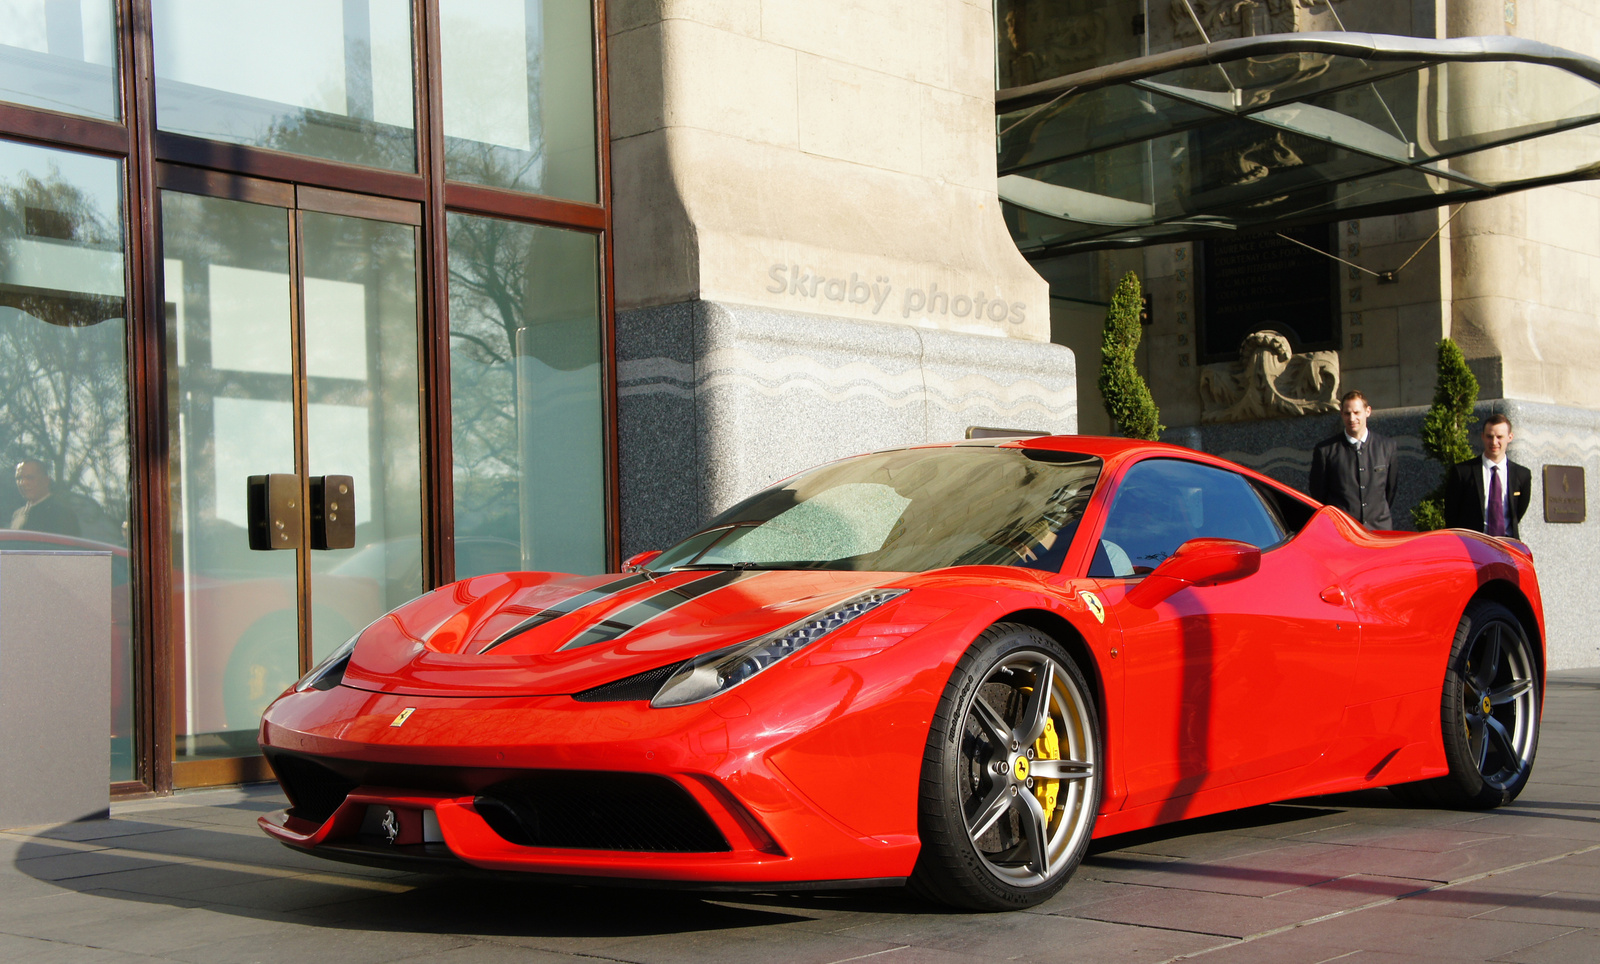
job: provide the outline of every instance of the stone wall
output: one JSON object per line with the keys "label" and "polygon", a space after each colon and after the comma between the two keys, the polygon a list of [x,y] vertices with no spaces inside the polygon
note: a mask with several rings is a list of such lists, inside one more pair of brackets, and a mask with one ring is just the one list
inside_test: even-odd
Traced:
{"label": "stone wall", "polygon": [[803,469],[838,458],[882,448],[963,438],[971,426],[1071,434],[1076,428],[1072,355],[1050,344],[855,321],[701,300],[619,313],[619,409],[623,554],[670,545],[743,497]]}
{"label": "stone wall", "polygon": [[1049,341],[1048,288],[1017,251],[1000,215],[996,192],[993,11],[988,0],[626,0],[608,4],[617,307],[624,309],[701,299],[780,310]]}

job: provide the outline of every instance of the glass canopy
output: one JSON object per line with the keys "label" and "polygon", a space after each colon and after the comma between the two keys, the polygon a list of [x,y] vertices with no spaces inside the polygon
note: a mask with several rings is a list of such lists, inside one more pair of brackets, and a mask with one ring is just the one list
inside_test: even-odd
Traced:
{"label": "glass canopy", "polygon": [[999,193],[1012,234],[1026,254],[1200,238],[1248,228],[1396,214],[1554,183],[1600,177],[1600,60],[1515,37],[1435,39],[1329,32],[1267,35],[1183,48],[997,92]]}

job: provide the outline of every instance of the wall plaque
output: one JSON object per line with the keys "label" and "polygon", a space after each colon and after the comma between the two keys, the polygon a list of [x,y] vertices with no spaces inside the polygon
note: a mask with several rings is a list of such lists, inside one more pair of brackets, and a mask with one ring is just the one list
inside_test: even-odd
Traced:
{"label": "wall plaque", "polygon": [[1543,469],[1543,485],[1545,521],[1551,523],[1582,523],[1586,520],[1585,469],[1579,466],[1545,465]]}
{"label": "wall plaque", "polygon": [[1295,352],[1340,349],[1338,264],[1326,255],[1336,250],[1334,224],[1284,229],[1283,233],[1317,249],[1313,251],[1268,232],[1208,240],[1200,245],[1197,299],[1202,363],[1237,360],[1243,340],[1256,331],[1273,330],[1287,334]]}

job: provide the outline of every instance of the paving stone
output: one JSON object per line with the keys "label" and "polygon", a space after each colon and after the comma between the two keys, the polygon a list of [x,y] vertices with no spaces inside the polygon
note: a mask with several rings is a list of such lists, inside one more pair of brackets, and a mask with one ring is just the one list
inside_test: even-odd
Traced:
{"label": "paving stone", "polygon": [[1344,950],[1368,950],[1416,956],[1457,957],[1463,954],[1477,955],[1484,960],[1560,936],[1571,928],[1549,925],[1421,915],[1391,911],[1389,907],[1357,912],[1290,930],[1281,935],[1285,941],[1310,944],[1330,949],[1329,958]]}
{"label": "paving stone", "polygon": [[1356,961],[1365,964],[1459,964],[1468,959],[1409,954],[1403,955],[1377,951],[1355,950],[1331,950],[1327,948],[1284,940],[1280,934],[1269,937],[1230,945],[1194,959],[1194,964],[1351,964]]}
{"label": "paving stone", "polygon": [[1482,919],[1516,921],[1560,925],[1600,930],[1600,896],[1556,891],[1543,895],[1521,897],[1493,910],[1480,915]]}
{"label": "paving stone", "polygon": [[1550,940],[1522,948],[1496,957],[1495,960],[1514,964],[1593,964],[1600,959],[1600,930],[1586,929],[1568,933]]}
{"label": "paving stone", "polygon": [[30,932],[29,936],[103,949],[113,949],[164,958],[176,951],[212,942],[263,933],[292,926],[281,922],[218,913],[204,908],[185,906],[168,906],[157,912],[140,915],[62,922],[50,933]]}
{"label": "paving stone", "polygon": [[187,892],[209,905],[219,905],[267,911],[294,911],[309,908],[329,908],[341,903],[371,897],[373,892],[356,879],[342,880],[335,878],[314,880],[303,877],[266,877],[240,881],[235,875],[233,883]]}
{"label": "paving stone", "polygon": [[1271,895],[1267,900],[1313,905],[1322,913],[1359,906],[1418,892],[1436,884],[1432,882],[1413,879],[1357,874]]}
{"label": "paving stone", "polygon": [[1181,930],[1223,937],[1244,937],[1307,920],[1323,913],[1321,909],[1305,905],[1246,896],[1146,887],[1142,892],[1115,898],[1076,910],[1075,914],[1097,920]]}
{"label": "paving stone", "polygon": [[104,850],[59,853],[16,860],[14,865],[18,871],[39,880],[57,881],[169,864],[171,859],[158,859],[114,853]]}
{"label": "paving stone", "polygon": [[397,931],[387,932],[310,927],[285,927],[262,933],[239,935],[168,952],[167,957],[192,964],[260,964],[264,962],[337,962],[341,964],[379,964],[408,958],[431,957],[473,943],[465,938]]}
{"label": "paving stone", "polygon": [[1508,887],[1523,889],[1537,889],[1545,891],[1561,890],[1600,896],[1600,867],[1591,860],[1585,860],[1584,855],[1580,855],[1495,875],[1490,879]]}
{"label": "paving stone", "polygon": [[1094,879],[1259,897],[1320,883],[1355,871],[1307,870],[1310,859],[1340,853],[1344,849],[1321,845],[1284,845],[1265,851],[1259,851],[1221,863],[1172,859],[1138,854],[1105,854],[1085,863],[1078,873]]}
{"label": "paving stone", "polygon": [[[597,941],[583,951],[584,955],[642,964],[744,964],[754,961],[781,961],[785,964],[823,964],[860,958],[901,960],[897,951],[907,945],[829,934],[813,934],[802,942],[791,941],[776,932],[688,932],[630,937],[621,940]],[[939,948],[919,947],[917,951],[946,960],[976,961],[981,958]]]}
{"label": "paving stone", "polygon": [[1437,853],[1351,845],[1339,847],[1339,852],[1309,855],[1303,868],[1306,873],[1328,872],[1330,876],[1345,876],[1351,873],[1361,873],[1447,882],[1503,869],[1522,863],[1554,857],[1580,850],[1590,846],[1588,842],[1566,838],[1540,836],[1499,838],[1468,847]]}
{"label": "paving stone", "polygon": [[204,901],[212,891],[262,879],[244,871],[182,863],[164,863],[158,865],[100,875],[87,882],[97,891],[106,890],[139,895],[147,899],[180,898],[190,894]]}
{"label": "paving stone", "polygon": [[440,964],[581,964],[592,964],[572,955],[544,951],[511,945],[496,944],[491,942],[474,942],[441,953],[431,952],[427,955],[428,960]]}
{"label": "paving stone", "polygon": [[0,833],[0,839],[11,838],[38,840],[94,841],[110,838],[161,830],[163,826],[132,819],[107,818],[59,825],[30,828],[18,828]]}
{"label": "paving stone", "polygon": [[155,964],[169,959],[136,954],[125,951],[86,947],[74,944],[5,935],[0,934],[0,960],[30,964]]}
{"label": "paving stone", "polygon": [[1443,887],[1405,896],[1383,910],[1388,912],[1418,914],[1430,916],[1467,918],[1480,916],[1517,900],[1539,896],[1542,890],[1511,887],[1498,875],[1476,881]]}
{"label": "paving stone", "polygon": [[1487,843],[1504,841],[1506,837],[1504,833],[1477,832],[1474,823],[1448,827],[1384,826],[1375,827],[1368,824],[1350,823],[1337,827],[1304,834],[1293,838],[1298,842],[1352,845],[1434,853],[1441,853]]}

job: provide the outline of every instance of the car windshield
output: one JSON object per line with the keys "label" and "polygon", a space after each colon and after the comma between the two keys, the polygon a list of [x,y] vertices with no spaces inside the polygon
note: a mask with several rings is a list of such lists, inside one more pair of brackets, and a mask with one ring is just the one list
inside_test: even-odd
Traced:
{"label": "car windshield", "polygon": [[718,516],[707,527],[649,562],[647,569],[658,571],[684,567],[729,568],[803,568],[912,572],[961,565],[1006,565],[1058,572],[1102,467],[1099,458],[1075,453],[1009,448],[959,446],[882,452],[839,461],[805,472],[755,495]]}

